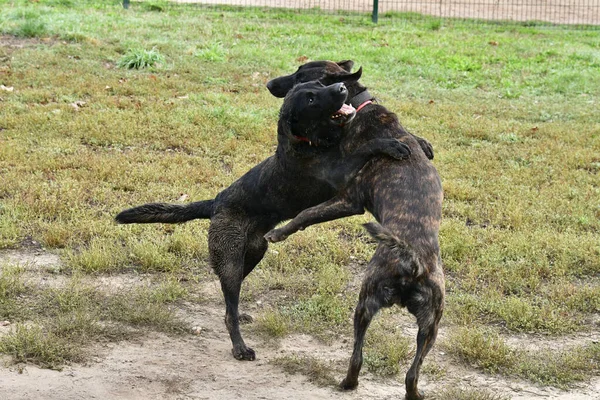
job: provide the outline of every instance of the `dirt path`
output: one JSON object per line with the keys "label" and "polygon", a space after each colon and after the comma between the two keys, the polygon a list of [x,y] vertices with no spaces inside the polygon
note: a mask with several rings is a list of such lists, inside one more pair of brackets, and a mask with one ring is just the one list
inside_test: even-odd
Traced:
{"label": "dirt path", "polygon": [[[289,375],[272,362],[275,358],[292,355],[309,355],[334,364],[345,364],[351,350],[351,339],[337,337],[331,346],[307,335],[292,335],[278,342],[269,341],[249,332],[245,335],[247,342],[257,350],[258,358],[256,362],[238,362],[231,357],[229,339],[223,323],[223,308],[217,281],[211,281],[201,285],[207,300],[202,303],[186,303],[179,306],[178,312],[190,325],[199,327],[199,335],[171,335],[149,332],[141,338],[123,342],[95,345],[89,350],[93,357],[84,365],[69,365],[61,372],[38,368],[32,365],[11,366],[7,357],[0,366],[0,399],[27,400],[34,399],[57,400],[104,399],[209,399],[214,400],[237,399],[338,399],[345,400],[402,398],[404,390],[401,377],[382,379],[366,373],[362,374],[359,389],[350,393],[340,392],[332,387],[318,387],[302,375]],[[495,376],[485,375],[455,362],[436,347],[425,364],[441,365],[446,372],[441,378],[422,373],[421,388],[433,398],[443,388],[485,389],[496,394],[502,394],[512,399],[525,400],[557,399],[564,400],[600,400],[600,378],[567,392]],[[0,263],[18,263],[26,268],[30,278],[47,285],[59,286],[64,283],[40,272],[56,265],[60,261],[56,256],[40,250],[0,251]],[[102,277],[101,285],[116,286],[134,282],[129,276]],[[402,322],[407,334],[413,334],[412,320],[407,314]],[[256,311],[256,304],[242,304],[243,310]],[[9,330],[10,326],[0,327],[0,334]],[[343,373],[336,370],[335,376],[340,379]],[[524,342],[532,341],[523,337]]]}

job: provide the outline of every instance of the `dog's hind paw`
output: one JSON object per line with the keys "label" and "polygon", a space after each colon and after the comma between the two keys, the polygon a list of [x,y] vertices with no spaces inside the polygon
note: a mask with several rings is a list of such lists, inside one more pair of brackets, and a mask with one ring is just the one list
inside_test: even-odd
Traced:
{"label": "dog's hind paw", "polygon": [[347,391],[350,390],[354,390],[356,389],[358,385],[358,381],[357,380],[353,381],[351,381],[346,378],[340,383],[340,389],[343,390]]}
{"label": "dog's hind paw", "polygon": [[418,389],[415,393],[409,394],[408,392],[406,393],[405,400],[423,400],[425,397],[423,391],[419,390]]}
{"label": "dog's hind paw", "polygon": [[256,359],[256,355],[254,350],[248,347],[243,348],[245,349],[235,349],[237,348],[232,349],[232,353],[234,357],[238,360],[253,361]]}
{"label": "dog's hind paw", "polygon": [[265,234],[264,237],[268,242],[275,243],[285,240],[288,236],[289,235],[284,234],[282,230],[280,229],[274,229]]}

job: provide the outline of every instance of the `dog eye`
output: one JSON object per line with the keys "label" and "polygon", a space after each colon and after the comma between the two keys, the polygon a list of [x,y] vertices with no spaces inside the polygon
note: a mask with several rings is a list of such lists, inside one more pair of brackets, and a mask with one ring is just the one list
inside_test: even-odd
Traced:
{"label": "dog eye", "polygon": [[308,95],[308,100],[309,104],[313,103],[314,101],[314,94],[310,93]]}

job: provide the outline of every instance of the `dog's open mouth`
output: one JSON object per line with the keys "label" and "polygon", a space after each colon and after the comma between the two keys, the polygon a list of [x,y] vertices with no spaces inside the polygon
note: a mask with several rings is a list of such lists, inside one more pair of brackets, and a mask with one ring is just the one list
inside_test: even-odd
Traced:
{"label": "dog's open mouth", "polygon": [[342,107],[331,116],[331,120],[338,125],[342,125],[349,122],[356,114],[356,109],[352,105],[344,104],[343,103]]}

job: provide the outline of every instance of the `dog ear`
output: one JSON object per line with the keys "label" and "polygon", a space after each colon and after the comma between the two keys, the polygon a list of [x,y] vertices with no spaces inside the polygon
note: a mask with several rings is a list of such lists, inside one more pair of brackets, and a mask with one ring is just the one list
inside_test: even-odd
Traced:
{"label": "dog ear", "polygon": [[275,78],[267,82],[267,87],[271,94],[276,97],[281,98],[285,97],[290,90],[292,89],[293,85],[293,79],[288,76],[281,77]]}
{"label": "dog ear", "polygon": [[362,74],[362,65],[358,70],[358,71],[352,74],[345,76],[344,82],[345,81],[357,81],[361,78]]}
{"label": "dog ear", "polygon": [[348,72],[351,72],[354,62],[351,60],[346,60],[338,62],[337,61],[338,66],[339,66]]}
{"label": "dog ear", "polygon": [[357,72],[353,73],[326,73],[320,80],[321,83],[327,86],[335,83],[344,82],[350,82],[357,81],[361,78],[362,74],[362,66]]}

